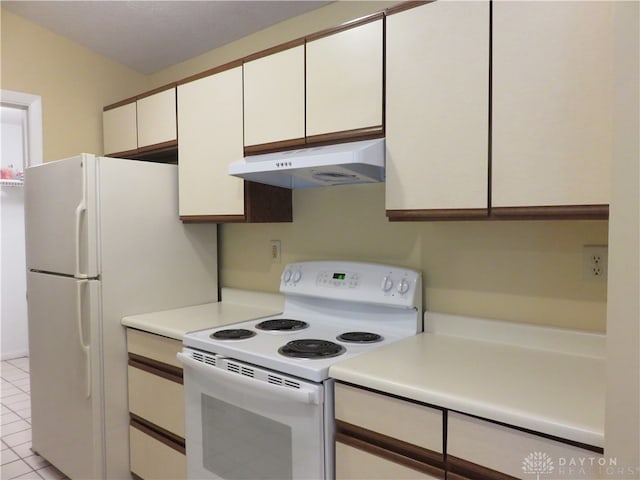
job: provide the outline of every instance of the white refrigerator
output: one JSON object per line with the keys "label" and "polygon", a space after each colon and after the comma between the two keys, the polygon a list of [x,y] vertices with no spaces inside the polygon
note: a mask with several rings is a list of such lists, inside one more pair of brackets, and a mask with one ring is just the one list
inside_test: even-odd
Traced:
{"label": "white refrigerator", "polygon": [[27,168],[25,175],[25,208],[27,280],[32,416],[32,448],[69,477],[75,479],[130,478],[129,465],[127,387],[127,354],[125,330],[120,323],[122,316],[217,301],[217,226],[209,224],[183,225],[178,216],[177,166],[111,158],[83,155]]}

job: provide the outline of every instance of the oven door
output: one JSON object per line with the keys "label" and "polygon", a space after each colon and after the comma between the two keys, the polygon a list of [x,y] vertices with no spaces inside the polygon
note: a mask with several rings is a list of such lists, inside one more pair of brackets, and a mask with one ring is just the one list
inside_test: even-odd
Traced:
{"label": "oven door", "polygon": [[323,479],[332,462],[331,448],[327,448],[333,431],[326,413],[325,404],[331,414],[331,402],[325,402],[326,390],[331,389],[331,383],[321,384],[304,381],[223,357],[185,348],[178,356],[184,366],[184,378],[186,413],[186,444],[188,477],[192,479],[278,479]]}

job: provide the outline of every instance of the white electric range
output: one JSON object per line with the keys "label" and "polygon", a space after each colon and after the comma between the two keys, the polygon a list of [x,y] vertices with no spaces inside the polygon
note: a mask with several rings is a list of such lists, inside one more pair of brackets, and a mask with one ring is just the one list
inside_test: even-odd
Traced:
{"label": "white electric range", "polygon": [[[184,380],[187,411],[186,443],[189,478],[207,479],[256,478],[275,479],[334,478],[333,382],[328,375],[329,367],[334,363],[422,332],[422,279],[418,272],[393,266],[354,262],[317,261],[288,264],[281,277],[280,290],[286,297],[282,314],[185,334],[183,341],[185,347],[179,357],[184,365]],[[242,446],[239,451],[229,445]]]}

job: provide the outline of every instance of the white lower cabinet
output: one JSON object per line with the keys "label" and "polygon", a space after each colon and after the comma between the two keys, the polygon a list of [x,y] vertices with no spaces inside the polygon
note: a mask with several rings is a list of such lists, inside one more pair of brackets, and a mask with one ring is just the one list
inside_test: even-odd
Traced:
{"label": "white lower cabinet", "polygon": [[336,480],[357,479],[444,479],[443,428],[443,414],[442,410],[353,386],[338,383],[335,387],[336,447]]}
{"label": "white lower cabinet", "polygon": [[182,379],[182,371],[175,355],[182,349],[181,341],[129,328],[127,332],[127,339],[129,356],[128,377],[128,392],[130,419],[130,469],[134,478],[147,480],[156,479],[186,479],[184,394]]}
{"label": "white lower cabinet", "polygon": [[510,478],[531,479],[538,474],[543,478],[569,478],[596,479],[605,477],[602,454],[552,439],[459,413],[449,412],[447,426],[447,464],[450,472],[455,475],[449,478],[463,479],[467,478],[475,480]]}
{"label": "white lower cabinet", "polygon": [[138,428],[130,426],[131,470],[135,477],[146,479],[169,479],[173,480],[177,479],[186,478],[186,456],[148,432],[143,431]]}

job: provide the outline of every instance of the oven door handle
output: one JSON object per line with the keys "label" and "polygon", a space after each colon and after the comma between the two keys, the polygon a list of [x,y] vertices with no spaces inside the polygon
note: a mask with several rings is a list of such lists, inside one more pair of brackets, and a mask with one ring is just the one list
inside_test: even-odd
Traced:
{"label": "oven door handle", "polygon": [[318,391],[299,390],[289,387],[283,387],[279,385],[269,383],[239,374],[235,373],[213,366],[208,365],[199,361],[193,359],[186,354],[178,351],[177,356],[185,367],[192,368],[201,374],[221,380],[235,382],[239,384],[246,385],[272,395],[291,400],[299,403],[308,404],[321,404],[321,399]]}

